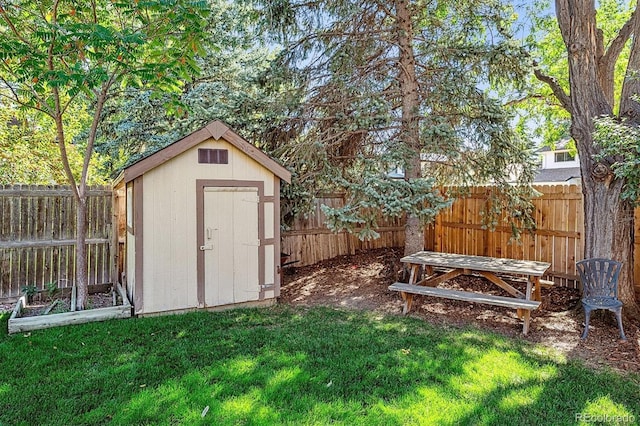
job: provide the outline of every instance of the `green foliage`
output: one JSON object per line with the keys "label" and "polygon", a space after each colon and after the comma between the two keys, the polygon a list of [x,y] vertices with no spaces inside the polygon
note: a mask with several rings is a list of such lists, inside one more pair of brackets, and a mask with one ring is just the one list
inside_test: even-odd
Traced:
{"label": "green foliage", "polygon": [[[67,180],[60,158],[59,148],[55,141],[55,127],[51,126],[49,121],[32,110],[21,109],[3,99],[0,103],[0,184],[65,184]],[[75,110],[65,118],[65,126],[72,142],[88,121],[87,111],[83,108]],[[79,177],[81,173],[83,160],[82,155],[83,148],[81,139],[76,144],[69,142],[65,144],[71,169],[75,177]],[[105,176],[99,175],[98,170],[102,159],[98,157],[93,157],[90,166],[88,180],[88,184],[105,184]]]}
{"label": "green foliage", "polygon": [[[180,106],[166,111],[162,107],[168,97],[154,97],[150,92],[136,88],[127,89],[121,98],[115,99],[107,105],[105,112],[105,124],[101,129],[97,151],[109,156],[108,173],[115,173],[124,165],[159,149],[215,119],[222,120],[246,138],[267,151],[273,152],[278,137],[274,133],[275,124],[282,120],[291,106],[289,99],[295,91],[288,82],[268,77],[272,70],[271,63],[277,52],[274,46],[267,43],[261,36],[260,20],[249,2],[212,2],[207,20],[207,32],[199,39],[202,49],[195,61],[201,71],[201,75],[184,86],[179,94]],[[269,134],[270,145],[265,145]]]}
{"label": "green foliage", "polygon": [[398,218],[408,214],[416,216],[424,223],[432,223],[442,208],[450,206],[453,202],[452,198],[447,199],[437,188],[434,179],[416,179],[412,180],[398,179],[377,175],[374,170],[365,170],[362,175],[362,180],[355,180],[351,181],[344,179],[336,183],[348,189],[349,197],[346,201],[345,206],[340,208],[331,208],[327,206],[322,206],[323,211],[327,217],[327,224],[332,231],[337,232],[344,230],[354,232],[355,228],[360,228],[358,237],[363,240],[379,238],[379,234],[375,230],[381,217],[392,218]]}
{"label": "green foliage", "polygon": [[[165,92],[179,92],[185,81],[191,79],[199,70],[194,56],[202,51],[199,40],[205,25],[206,2],[182,1],[169,1],[119,2],[104,0],[89,3],[41,1],[11,1],[3,7],[3,19],[0,23],[0,80],[4,87],[0,95],[23,108],[33,109],[53,119],[49,126],[55,125],[55,138],[64,137],[66,143],[79,132],[71,127],[70,118],[86,109],[84,124],[86,141],[80,144],[84,151],[84,173],[92,154],[97,126],[102,118],[102,109],[106,100],[117,95],[118,91],[130,86]],[[63,117],[62,123],[56,121],[56,117]],[[75,176],[80,182],[85,176]]]}
{"label": "green foliage", "polygon": [[[398,58],[398,38],[404,29],[394,6],[366,0],[351,2],[335,0],[316,3],[292,1],[266,2],[264,12],[273,22],[284,48],[279,60],[283,75],[293,79],[305,94],[301,108],[292,110],[289,118],[279,124],[288,137],[279,142],[278,156],[294,169],[299,184],[308,188],[297,193],[314,193],[316,188],[348,191],[348,205],[338,210],[325,209],[333,229],[370,228],[375,222],[370,209],[378,209],[392,216],[404,209],[405,213],[416,214],[424,221],[432,220],[436,211],[449,205],[437,197],[420,206],[420,198],[438,194],[438,185],[468,186],[491,183],[506,191],[495,190],[497,205],[511,211],[522,206],[523,198],[513,199],[509,181],[516,181],[520,195],[524,195],[531,180],[533,164],[530,144],[511,129],[512,117],[498,101],[497,94],[509,88],[521,88],[526,76],[525,52],[514,40],[510,31],[514,16],[511,8],[501,1],[447,1],[434,3],[408,2],[412,17],[412,40],[416,64],[416,77],[419,105],[416,111],[403,111],[401,105],[406,96],[398,82],[403,70]],[[420,155],[423,179],[408,179],[401,183],[386,178],[390,171],[414,169]],[[408,142],[404,116],[419,124],[419,142]],[[359,236],[376,236],[369,229]],[[525,217],[531,209],[520,211]]]}
{"label": "green foliage", "polygon": [[[570,129],[571,117],[554,96],[549,86],[531,75],[528,90],[513,94],[513,97],[522,100],[515,105],[519,113],[519,128],[521,133],[533,135],[542,145],[553,147],[557,142],[570,137]],[[569,76],[567,50],[562,38],[555,15],[548,12],[549,6],[547,0],[534,5],[528,13],[533,25],[526,41],[527,47],[531,53],[532,65],[546,75],[554,78],[565,93],[569,93]],[[602,30],[604,46],[608,46],[619,30],[629,18],[636,4],[627,0],[605,0],[598,2],[597,23]],[[629,46],[623,50],[615,66],[614,87],[615,93],[619,94],[624,80],[629,54]],[[616,97],[614,111],[619,108],[620,97]]]}
{"label": "green foliage", "polygon": [[640,391],[638,374],[623,375],[567,361],[549,349],[472,328],[434,327],[423,320],[325,308],[297,309],[278,307],[267,309],[209,313],[205,312],[77,325],[0,337],[0,424],[94,425],[103,424],[203,425],[272,424],[345,424],[372,425],[417,424],[431,425],[476,424],[498,425],[575,424],[576,414],[640,417],[637,397]]}
{"label": "green foliage", "polygon": [[640,130],[637,126],[633,126],[626,122],[609,117],[602,117],[595,120],[595,127],[594,140],[600,149],[595,159],[606,163],[613,162],[610,166],[616,178],[625,180],[625,185],[621,197],[625,200],[635,205],[640,205]]}
{"label": "green foliage", "polygon": [[21,291],[26,297],[28,302],[31,302],[36,294],[38,294],[38,290],[36,285],[25,285],[21,287]]}
{"label": "green foliage", "polygon": [[48,299],[51,301],[55,298],[59,291],[58,285],[56,281],[52,281],[45,284],[45,291]]}

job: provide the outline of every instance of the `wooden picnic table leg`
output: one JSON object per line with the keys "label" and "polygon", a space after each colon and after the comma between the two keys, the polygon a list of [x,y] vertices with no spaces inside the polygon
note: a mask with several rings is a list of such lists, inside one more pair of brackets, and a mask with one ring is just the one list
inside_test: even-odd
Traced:
{"label": "wooden picnic table leg", "polygon": [[[421,265],[419,264],[409,264],[408,266],[410,270],[409,282],[408,283],[414,286],[417,282],[419,269]],[[404,301],[403,310],[403,314],[406,315],[411,308],[413,296],[413,294],[404,292],[400,292],[401,296]]]}
{"label": "wooden picnic table leg", "polygon": [[535,276],[531,276],[533,277],[530,277],[529,281],[532,281],[534,286],[534,300],[539,301],[541,301],[541,290],[540,277]]}
{"label": "wooden picnic table leg", "polygon": [[[527,335],[529,330],[531,311],[530,309],[519,309],[519,316],[524,319],[523,331],[523,335]],[[527,285],[525,297],[526,300],[531,300],[532,294],[532,289],[534,282],[533,277],[529,277],[527,281]],[[537,287],[539,288],[539,284]]]}
{"label": "wooden picnic table leg", "polygon": [[434,274],[433,266],[429,265],[425,265],[425,270],[427,277],[429,277]]}
{"label": "wooden picnic table leg", "polygon": [[403,308],[403,315],[407,314],[411,308],[412,301],[413,297],[413,294],[409,293],[401,292],[401,295],[405,302]]}
{"label": "wooden picnic table leg", "polygon": [[528,334],[530,322],[531,311],[528,309],[526,309],[524,313],[524,317],[523,334],[524,335],[526,336]]}
{"label": "wooden picnic table leg", "polygon": [[410,271],[409,284],[415,284],[417,281],[418,276],[418,272],[420,265],[418,264],[410,264],[409,267],[410,267]]}

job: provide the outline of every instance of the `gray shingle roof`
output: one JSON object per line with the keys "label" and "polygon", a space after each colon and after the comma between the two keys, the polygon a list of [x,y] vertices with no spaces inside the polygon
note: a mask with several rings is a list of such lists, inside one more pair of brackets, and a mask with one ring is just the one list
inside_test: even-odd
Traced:
{"label": "gray shingle roof", "polygon": [[553,149],[549,146],[544,146],[535,151],[537,153],[547,152],[552,151],[558,151],[569,150],[568,145],[570,141],[570,139],[564,139],[555,143],[555,149]]}
{"label": "gray shingle roof", "polygon": [[533,182],[564,182],[568,181],[573,178],[580,178],[581,176],[580,170],[579,166],[574,168],[543,169],[538,170]]}

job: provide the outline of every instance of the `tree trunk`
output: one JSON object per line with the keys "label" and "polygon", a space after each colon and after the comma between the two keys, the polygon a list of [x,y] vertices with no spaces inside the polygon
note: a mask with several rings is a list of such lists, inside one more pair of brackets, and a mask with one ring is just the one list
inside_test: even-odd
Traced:
{"label": "tree trunk", "polygon": [[[405,180],[421,178],[421,166],[420,155],[421,149],[419,137],[419,90],[415,67],[415,58],[413,46],[413,28],[409,6],[407,0],[399,0],[395,3],[397,18],[397,24],[399,55],[399,82],[402,95],[401,142],[406,145],[411,155],[407,162],[405,173]],[[418,217],[410,214],[407,217],[405,232],[405,245],[404,250],[406,256],[424,249],[424,237],[421,223]]]}
{"label": "tree trunk", "polygon": [[623,262],[623,269],[620,276],[619,295],[629,314],[638,315],[633,284],[633,208],[620,198],[624,180],[615,179],[609,167],[611,162],[596,163],[592,156],[598,152],[593,140],[594,119],[601,116],[612,116],[614,107],[608,101],[601,84],[601,77],[598,73],[602,53],[598,50],[594,0],[556,0],[556,11],[561,32],[568,52],[570,93],[571,134],[575,141],[580,159],[584,200],[585,247],[584,258],[604,257]]}
{"label": "tree trunk", "polygon": [[87,259],[86,239],[87,219],[87,197],[85,191],[82,191],[76,199],[77,204],[76,215],[76,271],[75,278],[77,294],[76,305],[76,310],[83,310],[87,307],[88,293],[87,270],[88,272]]}
{"label": "tree trunk", "polygon": [[[619,297],[623,302],[629,314],[638,315],[633,280],[634,267],[633,252],[634,210],[631,204],[620,199],[620,195],[623,189],[624,182],[620,180],[614,180],[610,172],[602,176],[598,175],[599,170],[606,171],[601,164],[595,164],[589,157],[585,160],[581,157],[581,169],[583,170],[582,185],[584,200],[585,231],[584,236],[584,258],[610,258],[623,263],[619,281]],[[590,169],[595,171],[592,173],[584,173]]]}

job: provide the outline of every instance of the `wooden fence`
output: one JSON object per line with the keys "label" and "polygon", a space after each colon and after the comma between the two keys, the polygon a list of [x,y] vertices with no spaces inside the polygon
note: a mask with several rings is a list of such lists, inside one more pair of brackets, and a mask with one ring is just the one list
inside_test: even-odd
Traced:
{"label": "wooden fence", "polygon": [[342,255],[354,254],[358,250],[388,247],[402,247],[404,243],[404,221],[400,219],[380,221],[377,231],[381,237],[375,240],[361,241],[356,235],[345,232],[335,234],[326,227],[325,222],[326,218],[321,209],[322,204],[332,207],[340,207],[344,205],[343,194],[329,194],[316,199],[314,210],[307,219],[296,219],[291,230],[282,233],[282,251],[290,256],[290,261],[297,261],[296,266],[310,265],[320,261]]}
{"label": "wooden fence", "polygon": [[[500,226],[494,231],[483,229],[480,213],[486,200],[485,187],[474,188],[468,197],[457,200],[450,209],[441,212],[434,224],[425,230],[425,250],[546,261],[552,263],[549,274],[559,285],[576,286],[575,262],[583,257],[583,224],[582,194],[579,186],[556,185],[536,187],[543,195],[535,200],[537,230],[534,235],[524,234],[520,242],[511,241],[511,229],[507,226]],[[75,201],[68,186],[0,186],[0,299],[19,296],[22,285],[32,284],[41,289],[49,282],[57,282],[61,288],[73,285],[75,274]],[[282,251],[290,255],[289,261],[297,261],[296,266],[309,265],[341,255],[353,254],[358,250],[387,247],[402,247],[404,243],[404,220],[380,221],[379,240],[362,241],[355,235],[344,232],[334,234],[324,225],[325,217],[320,206],[324,204],[333,207],[343,206],[344,198],[339,193],[318,198],[315,203],[315,209],[307,219],[297,219],[290,230],[283,233]],[[88,240],[89,285],[111,282],[112,259],[110,245],[113,201],[111,187],[92,187],[89,195]],[[640,208],[635,213],[635,284],[640,291]]]}
{"label": "wooden fence", "polygon": [[[521,241],[512,241],[510,225],[502,223],[493,232],[483,228],[481,212],[486,202],[486,187],[474,187],[468,197],[457,199],[450,209],[442,211],[436,219],[435,224],[425,231],[425,248],[434,251],[543,261],[552,263],[547,275],[561,285],[573,287],[577,286],[578,280],[575,263],[583,258],[584,243],[582,238],[584,231],[583,199],[580,185],[542,185],[535,188],[543,195],[533,199],[537,229],[534,234],[523,233]],[[634,266],[636,287],[640,289],[640,212],[638,208],[635,213],[635,245],[636,261]]]}
{"label": "wooden fence", "polygon": [[[0,298],[12,298],[21,295],[21,286],[34,285],[39,289],[44,289],[47,283],[56,282],[59,287],[71,287],[75,280],[75,209],[76,203],[70,188],[63,186],[12,185],[14,186],[0,186]],[[88,281],[90,285],[111,282],[111,265],[110,240],[112,213],[112,192],[109,186],[96,186],[89,189],[87,238],[88,244]]]}

